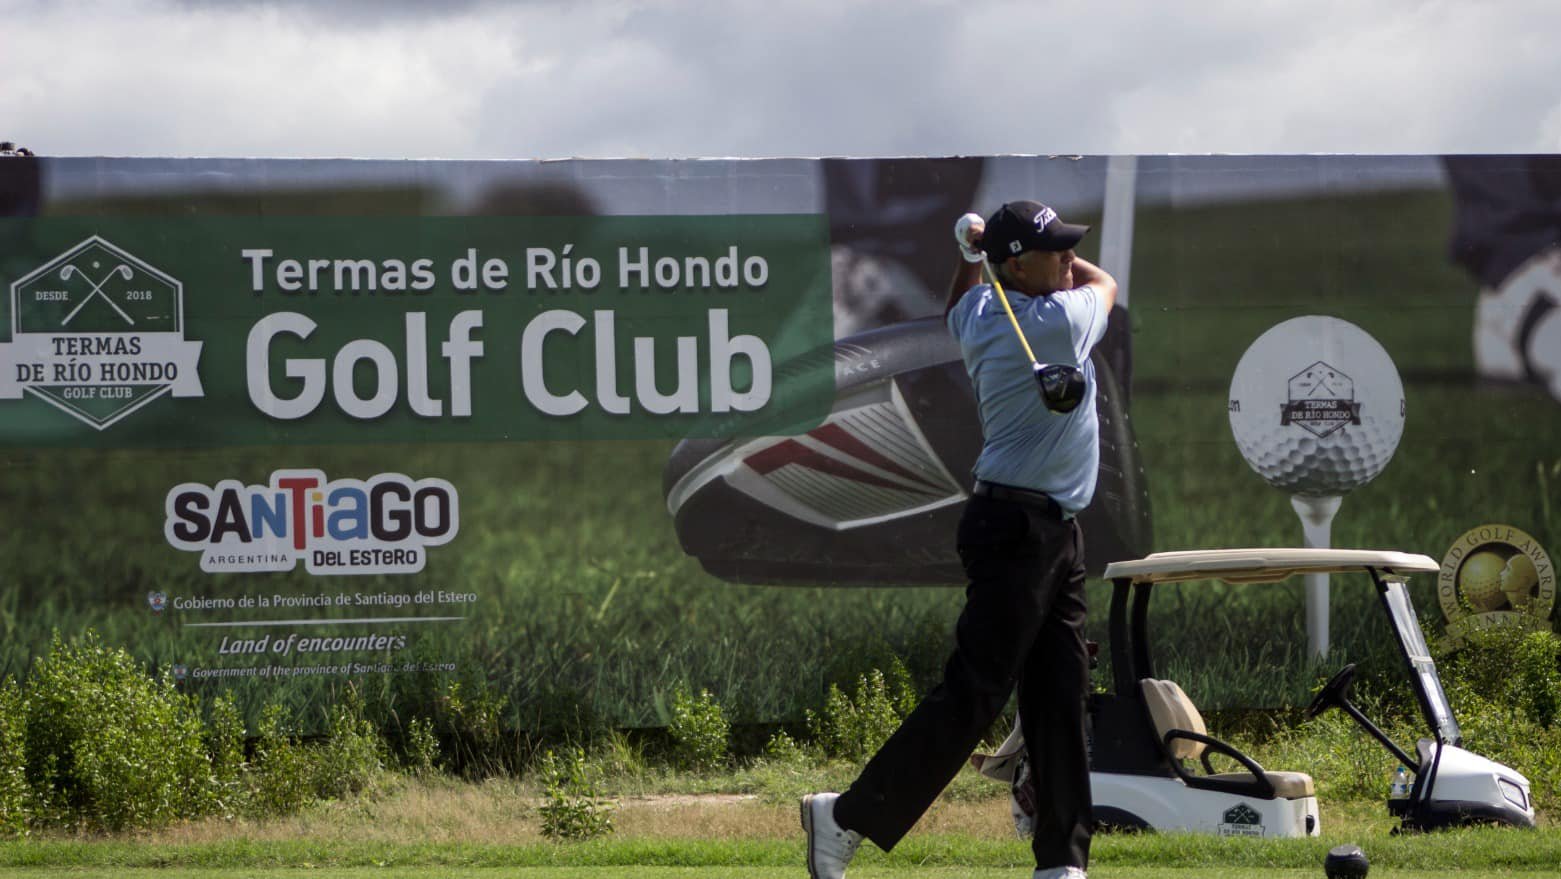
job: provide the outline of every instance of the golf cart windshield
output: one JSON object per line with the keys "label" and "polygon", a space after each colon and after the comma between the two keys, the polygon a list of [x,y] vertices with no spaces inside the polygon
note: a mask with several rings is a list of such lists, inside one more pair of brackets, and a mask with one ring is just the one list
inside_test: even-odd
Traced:
{"label": "golf cart windshield", "polygon": [[1433,731],[1440,733],[1442,740],[1455,745],[1461,741],[1461,732],[1453,714],[1408,594],[1407,586],[1401,579],[1382,577],[1379,581],[1383,601],[1415,681],[1427,722]]}

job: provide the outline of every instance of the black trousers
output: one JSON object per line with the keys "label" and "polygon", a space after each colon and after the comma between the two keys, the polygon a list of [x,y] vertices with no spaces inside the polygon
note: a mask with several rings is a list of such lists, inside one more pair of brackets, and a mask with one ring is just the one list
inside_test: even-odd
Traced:
{"label": "black trousers", "polygon": [[1088,665],[1084,635],[1086,610],[1082,534],[1077,524],[1036,507],[978,496],[970,498],[959,527],[958,548],[969,582],[965,605],[957,622],[955,651],[946,664],[943,681],[916,707],[837,802],[834,817],[843,827],[859,832],[886,851],[898,843],[963,766],[1017,688],[1028,753],[1038,796],[1033,847],[1038,868],[1087,865],[1092,825],[1092,808],[1085,736]]}

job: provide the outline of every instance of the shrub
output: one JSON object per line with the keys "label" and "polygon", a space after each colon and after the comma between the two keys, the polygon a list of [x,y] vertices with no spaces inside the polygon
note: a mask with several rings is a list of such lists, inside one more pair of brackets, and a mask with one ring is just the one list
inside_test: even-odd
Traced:
{"label": "shrub", "polygon": [[409,771],[418,775],[429,775],[436,769],[439,757],[439,742],[431,721],[425,718],[414,718],[408,723],[403,761],[403,766]]}
{"label": "shrub", "polygon": [[675,760],[680,766],[700,771],[716,768],[726,762],[729,748],[730,726],[721,707],[708,690],[701,690],[696,698],[686,687],[680,686],[673,692],[672,719],[668,731],[673,741]]}
{"label": "shrub", "polygon": [[788,734],[783,730],[777,730],[765,743],[762,754],[764,760],[769,763],[786,766],[801,765],[807,761],[806,751]]}
{"label": "shrub", "polygon": [[25,728],[28,782],[45,816],[70,826],[111,830],[165,825],[173,820],[203,813],[210,794],[210,763],[203,744],[203,724],[191,700],[176,693],[170,680],[153,680],[125,650],[105,647],[90,629],[78,642],[66,643],[56,634],[48,654],[36,666],[27,690]]}
{"label": "shrub", "polygon": [[1518,625],[1499,625],[1471,632],[1462,643],[1439,660],[1439,669],[1467,746],[1524,774],[1530,780],[1537,810],[1552,811],[1561,802],[1561,712],[1561,639],[1549,630]]}
{"label": "shrub", "polygon": [[480,680],[469,689],[460,682],[451,682],[438,699],[435,722],[440,738],[447,746],[446,753],[454,769],[472,777],[480,777],[502,771],[506,768],[500,755],[501,719],[507,704],[506,697]]}
{"label": "shrub", "polygon": [[847,697],[837,685],[831,685],[820,713],[808,710],[806,720],[810,736],[827,755],[855,760],[875,752],[887,739],[916,704],[917,698],[904,666],[896,660],[892,663],[889,678],[876,668],[859,677],[854,697]]}
{"label": "shrub", "polygon": [[561,756],[550,750],[545,752],[540,766],[544,785],[544,803],[540,808],[543,836],[557,840],[586,840],[613,832],[611,804],[602,797],[595,781],[588,772],[584,751],[578,747],[571,747]]}
{"label": "shrub", "polygon": [[311,767],[311,795],[320,798],[341,798],[362,791],[383,769],[382,748],[376,729],[364,716],[363,702],[355,687],[348,686],[342,698],[327,710],[326,740],[318,746],[308,750],[308,761]]}
{"label": "shrub", "polygon": [[205,739],[211,763],[211,805],[214,812],[229,819],[248,810],[249,794],[247,783],[248,764],[244,760],[245,730],[240,713],[230,694],[222,694],[212,704]]}
{"label": "shrub", "polygon": [[30,810],[31,794],[26,780],[25,705],[23,694],[12,678],[6,678],[0,685],[0,837],[25,835]]}
{"label": "shrub", "polygon": [[249,777],[249,812],[261,816],[286,815],[315,800],[345,797],[365,789],[384,768],[383,748],[374,726],[364,718],[362,701],[350,686],[341,700],[328,709],[325,740],[314,745],[299,741],[295,729],[285,721],[286,711],[274,702],[263,709],[255,750],[255,762]]}
{"label": "shrub", "polygon": [[270,703],[263,708],[254,751],[254,771],[251,777],[250,806],[252,813],[261,816],[283,815],[295,811],[311,798],[311,768],[308,755],[294,737],[294,730],[286,723],[284,707],[276,703]]}
{"label": "shrub", "polygon": [[1507,623],[1470,632],[1463,644],[1453,649],[1438,662],[1449,696],[1456,702],[1481,699],[1511,706],[1535,723],[1544,726],[1554,725],[1561,710],[1561,639],[1548,630]]}

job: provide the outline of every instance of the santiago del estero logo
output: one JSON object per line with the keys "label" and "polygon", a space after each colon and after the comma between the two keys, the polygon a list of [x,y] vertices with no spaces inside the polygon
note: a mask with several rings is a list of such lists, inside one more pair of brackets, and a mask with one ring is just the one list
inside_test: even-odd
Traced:
{"label": "santiago del estero logo", "polygon": [[20,399],[29,393],[101,431],[166,393],[178,397],[203,397],[197,366],[203,343],[184,339],[181,282],[97,235],[84,240],[9,285],[10,341],[0,341],[0,401]]}

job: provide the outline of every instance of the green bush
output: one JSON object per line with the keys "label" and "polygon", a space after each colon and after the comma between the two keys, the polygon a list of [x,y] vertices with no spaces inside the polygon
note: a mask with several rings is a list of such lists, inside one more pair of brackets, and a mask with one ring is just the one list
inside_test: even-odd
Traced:
{"label": "green bush", "polygon": [[1529,779],[1536,809],[1549,812],[1561,805],[1561,704],[1561,639],[1547,629],[1510,625],[1500,625],[1474,631],[1439,660],[1439,670],[1468,748],[1519,771]]}
{"label": "green bush", "polygon": [[551,750],[545,751],[540,767],[544,788],[544,803],[539,809],[542,821],[542,833],[546,838],[558,840],[585,840],[609,834],[613,831],[611,804],[603,798],[595,780],[589,771],[583,749],[572,746],[561,756]]}
{"label": "green bush", "polygon": [[1450,697],[1455,703],[1487,701],[1512,707],[1538,726],[1547,727],[1555,724],[1561,711],[1561,639],[1547,629],[1507,623],[1476,630],[1468,634],[1463,643],[1449,650],[1437,663]]}
{"label": "green bush", "polygon": [[205,739],[211,762],[212,805],[214,813],[226,818],[231,818],[248,810],[250,798],[247,783],[248,765],[244,758],[245,730],[239,710],[230,694],[222,694],[211,705]]}
{"label": "green bush", "polygon": [[25,731],[28,781],[45,819],[68,826],[109,830],[167,825],[172,820],[205,813],[212,794],[209,759],[203,746],[203,724],[192,701],[176,692],[170,680],[153,680],[125,650],[105,647],[94,632],[89,631],[78,641],[66,643],[56,634],[48,654],[36,666],[26,692]]}
{"label": "green bush", "polygon": [[356,689],[350,686],[345,689],[343,697],[328,709],[325,742],[310,749],[309,760],[312,770],[312,797],[338,799],[360,792],[384,769],[383,749],[376,729],[364,716],[363,702]]}
{"label": "green bush", "polygon": [[506,765],[501,746],[502,731],[501,720],[507,704],[506,697],[482,680],[469,687],[459,682],[451,682],[441,694],[436,704],[435,729],[453,769],[469,777],[483,777],[514,768]]}
{"label": "green bush", "polygon": [[346,797],[364,790],[384,769],[384,750],[374,726],[364,718],[362,701],[350,686],[341,700],[329,709],[326,739],[311,745],[299,740],[296,729],[286,722],[286,712],[279,704],[270,704],[263,710],[254,751],[255,761],[248,775],[248,803],[250,813],[262,817],[288,814],[315,800]]}
{"label": "green bush", "polygon": [[849,697],[836,685],[831,685],[820,712],[807,711],[806,722],[810,737],[826,755],[855,760],[875,752],[916,705],[917,697],[905,666],[897,660],[892,662],[889,675],[874,669],[859,677],[854,697]]}
{"label": "green bush", "polygon": [[673,742],[675,762],[680,766],[698,771],[707,771],[725,764],[729,754],[730,726],[720,705],[707,689],[695,696],[684,686],[680,685],[673,693],[672,719],[668,729]]}
{"label": "green bush", "polygon": [[763,748],[762,757],[768,763],[784,766],[794,766],[804,764],[808,759],[805,751],[785,730],[777,730],[766,742]]}
{"label": "green bush", "polygon": [[31,794],[26,778],[25,705],[23,694],[12,678],[6,678],[0,685],[0,837],[25,835],[30,812]]}
{"label": "green bush", "polygon": [[414,718],[408,723],[403,758],[403,767],[414,774],[427,775],[435,772],[439,760],[440,748],[438,738],[434,731],[433,721],[425,718]]}
{"label": "green bush", "polygon": [[286,722],[286,712],[282,705],[271,703],[263,709],[254,749],[254,764],[250,779],[249,807],[256,816],[276,816],[294,812],[310,800],[313,770],[309,756],[304,747],[295,740],[294,729]]}

